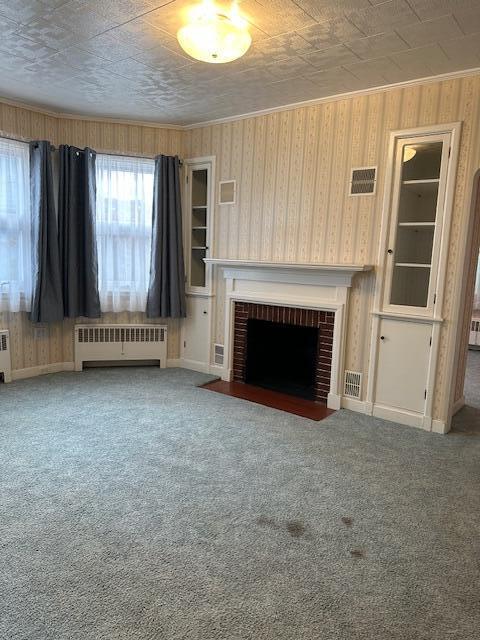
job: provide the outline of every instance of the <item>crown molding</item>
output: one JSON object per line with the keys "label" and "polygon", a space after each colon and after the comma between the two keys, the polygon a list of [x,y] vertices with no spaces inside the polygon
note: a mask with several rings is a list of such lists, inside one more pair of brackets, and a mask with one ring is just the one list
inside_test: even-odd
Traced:
{"label": "crown molding", "polygon": [[0,96],[0,102],[7,105],[32,111],[57,119],[64,119],[136,126],[183,131],[187,131],[200,128],[228,123],[250,118],[260,117],[278,112],[289,111],[342,100],[405,88],[480,75],[480,67],[470,69],[424,77],[412,80],[341,93],[279,106],[216,119],[183,125],[134,120],[112,118],[100,116],[89,116],[50,110]]}
{"label": "crown molding", "polygon": [[147,121],[120,119],[101,116],[90,115],[85,115],[49,110],[43,107],[25,103],[0,96],[0,102],[9,106],[15,107],[27,110],[57,119],[80,120],[80,121],[97,122],[108,124],[117,124],[135,126],[139,126],[162,129],[177,130],[182,131],[186,129],[185,125],[162,123]]}
{"label": "crown molding", "polygon": [[293,110],[301,108],[363,96],[426,84],[464,78],[471,76],[480,75],[480,66],[475,68],[426,77],[385,85],[380,85],[375,87],[337,94],[327,96],[270,108],[208,121],[204,121],[184,126],[184,130],[190,130],[210,126],[227,123],[249,118],[260,117],[274,113]]}

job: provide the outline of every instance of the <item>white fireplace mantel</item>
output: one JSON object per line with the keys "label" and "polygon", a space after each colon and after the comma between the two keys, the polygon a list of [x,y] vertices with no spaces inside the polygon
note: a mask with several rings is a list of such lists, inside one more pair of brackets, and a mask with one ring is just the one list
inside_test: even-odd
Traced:
{"label": "white fireplace mantel", "polygon": [[282,282],[297,284],[306,284],[330,286],[350,287],[355,273],[370,271],[374,267],[363,264],[333,264],[272,262],[249,260],[210,258],[205,258],[206,264],[215,265],[224,268],[224,275],[226,279],[240,277],[245,280],[256,280]]}
{"label": "white fireplace mantel", "polygon": [[326,264],[316,264],[206,258],[205,262],[210,265],[216,265],[222,269],[225,282],[225,357],[222,376],[223,380],[231,380],[233,357],[233,323],[235,302],[239,301],[331,311],[335,313],[333,333],[332,364],[330,390],[328,397],[328,407],[335,409],[340,408],[343,390],[342,377],[345,343],[348,292],[355,274],[372,270],[372,265]]}

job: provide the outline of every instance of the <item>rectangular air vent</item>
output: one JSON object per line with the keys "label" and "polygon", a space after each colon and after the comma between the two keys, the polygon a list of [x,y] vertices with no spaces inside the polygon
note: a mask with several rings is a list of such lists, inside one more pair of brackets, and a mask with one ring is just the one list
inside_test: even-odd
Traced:
{"label": "rectangular air vent", "polygon": [[214,361],[215,365],[222,366],[223,366],[224,362],[224,345],[218,344],[214,344]]}
{"label": "rectangular air vent", "polygon": [[365,168],[356,168],[352,169],[349,196],[373,195],[375,194],[376,186],[376,167],[367,167]]}
{"label": "rectangular air vent", "polygon": [[236,180],[230,180],[226,181],[219,181],[219,205],[231,204],[235,204],[236,198]]}
{"label": "rectangular air vent", "polygon": [[10,382],[12,378],[11,377],[11,360],[10,355],[9,336],[9,332],[6,330],[0,330],[0,374],[4,382]]}
{"label": "rectangular air vent", "polygon": [[348,397],[359,399],[361,398],[361,394],[362,374],[359,372],[345,370],[345,376],[344,395]]}
{"label": "rectangular air vent", "polygon": [[156,327],[98,327],[78,328],[78,343],[111,343],[164,342],[164,329]]}

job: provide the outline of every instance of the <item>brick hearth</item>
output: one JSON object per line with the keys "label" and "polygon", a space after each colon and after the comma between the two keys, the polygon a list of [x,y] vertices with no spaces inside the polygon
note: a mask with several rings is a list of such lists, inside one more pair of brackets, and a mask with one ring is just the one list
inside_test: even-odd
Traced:
{"label": "brick hearth", "polygon": [[333,329],[335,316],[334,312],[279,306],[257,304],[242,302],[235,302],[234,326],[233,380],[237,382],[245,382],[247,343],[247,319],[255,319],[308,327],[317,327],[319,331],[317,363],[316,372],[315,399],[326,403],[330,389],[333,337]]}

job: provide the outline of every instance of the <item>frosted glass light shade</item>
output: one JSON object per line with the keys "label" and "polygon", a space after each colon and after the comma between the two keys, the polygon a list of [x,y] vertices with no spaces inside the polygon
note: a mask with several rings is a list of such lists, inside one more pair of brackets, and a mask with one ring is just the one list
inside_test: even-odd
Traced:
{"label": "frosted glass light shade", "polygon": [[186,53],[197,60],[216,64],[230,62],[244,55],[251,45],[251,37],[245,20],[235,16],[229,16],[214,12],[206,12],[201,14],[180,29],[177,34],[178,41]]}

